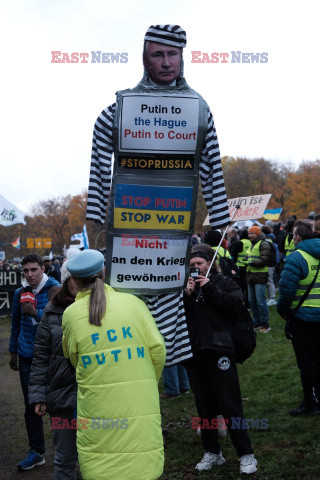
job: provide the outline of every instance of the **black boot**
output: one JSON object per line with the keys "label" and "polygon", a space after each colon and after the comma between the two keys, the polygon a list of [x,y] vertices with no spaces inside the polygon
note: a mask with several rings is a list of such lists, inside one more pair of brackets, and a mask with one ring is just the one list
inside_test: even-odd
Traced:
{"label": "black boot", "polygon": [[293,409],[289,412],[291,416],[308,415],[316,415],[320,414],[320,411],[319,406],[317,402],[308,403],[304,401],[295,409]]}

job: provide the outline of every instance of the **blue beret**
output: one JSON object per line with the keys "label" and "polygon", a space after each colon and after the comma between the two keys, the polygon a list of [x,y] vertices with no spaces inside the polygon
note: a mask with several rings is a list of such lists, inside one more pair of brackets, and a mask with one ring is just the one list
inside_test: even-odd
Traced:
{"label": "blue beret", "polygon": [[80,252],[80,254],[73,256],[67,260],[66,265],[67,269],[73,277],[79,278],[83,278],[92,276],[98,273],[103,269],[104,265],[104,257],[102,253],[96,250],[87,249]]}

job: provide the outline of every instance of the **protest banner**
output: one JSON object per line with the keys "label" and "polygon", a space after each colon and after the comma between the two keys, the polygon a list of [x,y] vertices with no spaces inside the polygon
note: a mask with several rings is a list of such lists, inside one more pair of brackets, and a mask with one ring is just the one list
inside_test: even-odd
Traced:
{"label": "protest banner", "polygon": [[[265,194],[261,195],[254,195],[245,197],[241,197],[235,198],[228,200],[228,202],[230,217],[232,217],[237,205],[240,205],[240,207],[236,212],[234,217],[234,221],[238,221],[262,218],[266,207],[271,197],[271,194]],[[207,216],[205,220],[203,225],[209,225],[209,217]]]}
{"label": "protest banner", "polygon": [[114,228],[123,228],[134,229],[138,228],[151,229],[170,229],[189,230],[192,203],[193,187],[178,187],[147,185],[116,184]]}
{"label": "protest banner", "polygon": [[8,271],[2,270],[0,273],[0,315],[10,315],[12,310],[13,295],[16,289],[20,287],[22,282],[23,276],[21,272],[17,271]]}
{"label": "protest banner", "polygon": [[183,97],[171,95],[167,96],[161,96],[136,94],[123,96],[120,127],[119,146],[119,151],[142,152],[175,153],[179,152],[192,154],[196,148],[198,129],[198,125],[199,105],[198,98],[189,96]]}
{"label": "protest banner", "polygon": [[172,291],[173,288],[182,288],[185,282],[185,269],[188,243],[189,243],[188,237],[164,237],[124,234],[122,236],[118,236],[113,237],[111,276],[112,282],[112,287],[117,289],[135,289],[139,290],[143,289],[145,293],[152,293],[159,284],[164,284],[161,290],[163,293]]}
{"label": "protest banner", "polygon": [[193,230],[198,188],[199,162],[206,131],[207,119],[204,102],[192,91],[187,88],[179,94],[140,92],[134,90],[117,92],[117,114],[115,118],[114,129],[117,140],[115,146],[115,158],[108,221],[107,250],[107,282],[119,291],[144,294],[154,294],[178,291],[185,285],[187,277],[189,246]]}

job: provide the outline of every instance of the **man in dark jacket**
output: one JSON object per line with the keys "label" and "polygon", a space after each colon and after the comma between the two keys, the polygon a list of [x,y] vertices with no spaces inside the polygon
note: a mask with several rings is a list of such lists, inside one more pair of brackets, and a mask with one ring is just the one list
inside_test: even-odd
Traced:
{"label": "man in dark jacket", "polygon": [[271,244],[265,240],[265,236],[257,226],[254,226],[248,229],[249,240],[251,241],[251,246],[249,250],[248,259],[246,260],[247,266],[247,271],[246,276],[248,287],[248,296],[252,311],[254,324],[255,328],[259,328],[259,333],[266,333],[270,330],[269,323],[269,315],[266,297],[266,284],[268,281],[268,265],[271,253]]}
{"label": "man in dark jacket", "polygon": [[238,230],[235,228],[229,228],[227,234],[229,250],[234,262],[237,263],[238,259],[238,255],[243,251],[243,245],[238,236]]}
{"label": "man in dark jacket", "polygon": [[42,258],[45,269],[44,273],[49,277],[51,277],[55,279],[60,283],[61,279],[61,275],[59,269],[55,266],[52,263],[50,256],[47,255]]}
{"label": "man in dark jacket", "polygon": [[[279,284],[279,296],[277,308],[279,314],[289,322],[292,336],[292,343],[300,372],[303,391],[303,401],[297,408],[290,411],[290,415],[297,416],[304,414],[315,415],[320,413],[319,403],[320,399],[320,288],[318,267],[320,259],[320,238],[312,238],[313,234],[311,226],[300,221],[295,223],[293,234],[295,249],[286,259]],[[317,273],[317,278],[310,292],[292,318],[292,313]]]}
{"label": "man in dark jacket", "polygon": [[[16,290],[13,299],[12,322],[9,352],[10,350],[10,359],[9,364],[11,369],[16,371],[19,370],[20,378],[25,404],[25,419],[29,442],[30,450],[26,459],[20,462],[18,466],[20,470],[28,470],[38,465],[42,465],[45,461],[43,455],[45,450],[43,430],[42,418],[35,414],[34,409],[29,403],[28,394],[28,386],[34,347],[34,343],[38,325],[45,307],[54,293],[54,287],[60,285],[54,278],[48,278],[44,272],[44,268],[42,260],[40,256],[36,254],[27,254],[22,261],[23,272],[25,279],[22,283],[23,287]],[[19,357],[19,367],[18,364],[18,355]]]}
{"label": "man in dark jacket", "polygon": [[[194,425],[193,428],[200,426],[202,443],[205,450],[203,458],[195,467],[199,471],[211,469],[215,465],[221,465],[225,462],[218,440],[218,430],[213,426],[218,414],[223,414],[225,421],[229,426],[230,437],[240,459],[240,473],[253,473],[257,471],[257,464],[246,428],[234,428],[232,424],[233,418],[243,418],[242,402],[231,334],[233,316],[238,314],[243,300],[241,289],[232,279],[214,271],[210,277],[206,277],[213,257],[213,252],[209,245],[202,245],[192,249],[190,266],[199,269],[199,274],[195,281],[190,277],[185,291],[184,300],[187,322],[193,354],[193,358],[184,363],[187,369],[191,387],[193,391],[201,425]],[[202,291],[199,301],[196,300],[200,286]],[[215,269],[219,269],[216,263]]]}

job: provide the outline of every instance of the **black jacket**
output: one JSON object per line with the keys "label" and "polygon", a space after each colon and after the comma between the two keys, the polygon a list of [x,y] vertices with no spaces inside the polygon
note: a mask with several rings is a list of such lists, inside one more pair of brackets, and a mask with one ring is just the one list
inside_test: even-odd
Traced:
{"label": "black jacket", "polygon": [[239,312],[243,301],[242,292],[240,288],[231,278],[223,276],[221,273],[211,274],[210,281],[203,286],[202,293],[198,303],[195,302],[197,293],[194,293],[190,296],[184,294],[184,300],[188,329],[193,353],[208,350],[226,354],[233,355],[234,351],[231,334],[232,322]]}
{"label": "black jacket", "polygon": [[75,409],[77,401],[77,386],[76,382],[75,371],[68,360],[63,356],[62,341],[63,332],[61,327],[64,308],[55,306],[50,302],[45,309],[37,330],[29,384],[29,403],[32,404],[43,402],[47,404],[47,409],[50,413],[56,411],[67,409]]}
{"label": "black jacket", "polygon": [[[259,249],[260,253],[260,258],[252,260],[252,266],[257,269],[261,268],[261,269],[268,265],[271,255],[271,243],[268,241],[266,241],[266,235],[262,232],[258,237],[255,243],[251,245],[251,250],[255,244],[261,240]],[[268,272],[259,272],[261,271],[253,272],[249,272],[247,268],[246,279],[247,283],[252,284],[266,284],[268,281]]]}

